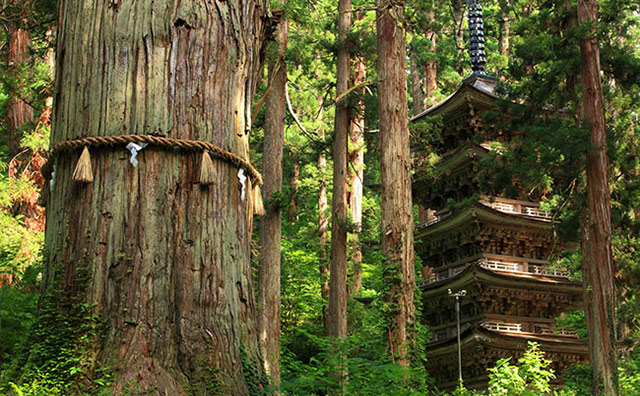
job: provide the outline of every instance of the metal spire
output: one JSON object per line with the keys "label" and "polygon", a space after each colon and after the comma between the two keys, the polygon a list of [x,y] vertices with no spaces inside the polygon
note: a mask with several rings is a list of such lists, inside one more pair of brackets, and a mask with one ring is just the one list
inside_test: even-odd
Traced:
{"label": "metal spire", "polygon": [[482,7],[478,2],[478,0],[467,0],[468,12],[469,44],[469,49],[470,61],[474,75],[486,75],[485,71],[486,61],[485,50],[484,27],[482,15]]}

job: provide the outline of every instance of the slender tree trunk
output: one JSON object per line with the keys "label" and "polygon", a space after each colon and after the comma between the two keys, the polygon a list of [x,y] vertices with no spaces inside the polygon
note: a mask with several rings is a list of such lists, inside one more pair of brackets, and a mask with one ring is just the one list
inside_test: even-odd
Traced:
{"label": "slender tree trunk", "polygon": [[[463,24],[466,7],[466,0],[452,0],[452,6],[453,10],[454,34],[455,41],[459,54],[465,48],[464,35],[464,24]],[[457,66],[456,68],[461,77],[464,73],[463,62],[457,62]]]}
{"label": "slender tree trunk", "polygon": [[424,108],[423,105],[423,94],[422,90],[423,78],[421,71],[418,65],[416,49],[412,49],[410,53],[411,90],[412,106],[412,112],[413,116],[417,115],[422,112]]}
{"label": "slender tree trunk", "polygon": [[[43,280],[46,288],[63,296],[50,303],[62,308],[65,301],[74,301],[92,309],[105,325],[99,339],[91,345],[86,374],[90,380],[95,368],[108,367],[113,371],[113,395],[130,385],[147,395],[259,394],[264,372],[260,360],[250,254],[252,213],[250,199],[242,197],[237,166],[213,158],[214,182],[206,187],[195,183],[201,155],[149,146],[139,153],[137,167],[129,163],[129,153],[123,145],[90,149],[94,181],[88,185],[71,182],[79,152],[64,152],[57,156],[54,187],[48,199]],[[55,99],[51,145],[86,136],[116,136],[126,134],[155,134],[174,138],[207,141],[247,159],[249,150],[250,107],[261,67],[260,54],[269,4],[263,1],[227,2],[187,2],[174,0],[102,2],[67,0],[59,2]]]}
{"label": "slender tree trunk", "polygon": [[25,85],[24,76],[20,75],[25,71],[26,64],[30,59],[29,49],[31,44],[29,33],[25,29],[18,27],[10,28],[8,43],[7,63],[9,80],[12,82],[9,88],[9,96],[7,110],[7,125],[8,137],[7,141],[10,157],[19,152],[22,135],[23,124],[33,120],[33,109],[24,96]]}
{"label": "slender tree trunk", "polygon": [[400,24],[403,20],[403,2],[396,2],[391,5],[384,0],[377,0],[378,83],[380,144],[381,157],[382,235],[382,248],[386,259],[383,271],[383,275],[389,288],[386,298],[390,304],[392,314],[389,330],[390,345],[398,363],[404,365],[409,365],[408,351],[415,311],[414,299],[415,277],[413,241],[413,226],[411,194],[410,160],[405,60],[406,56],[404,24]]}
{"label": "slender tree trunk", "polygon": [[284,59],[288,38],[288,22],[284,18],[278,25],[273,44],[277,46],[278,56],[270,62],[269,71],[272,82],[271,91],[266,100],[265,109],[265,131],[263,157],[263,175],[264,185],[263,192],[266,204],[265,213],[260,222],[260,255],[259,278],[258,317],[259,336],[261,344],[261,350],[266,373],[270,376],[274,386],[279,387],[280,383],[280,330],[281,326],[280,313],[281,300],[280,295],[281,251],[281,207],[279,203],[270,201],[274,194],[282,190],[283,153],[285,118],[285,93],[287,74]]}
{"label": "slender tree trunk", "polygon": [[[324,175],[326,168],[326,154],[322,150],[318,157],[317,163],[320,176],[318,195],[318,221],[320,245],[319,258],[319,268],[321,279],[321,296],[325,303],[323,306],[323,322],[326,329],[328,329],[328,310],[329,288],[329,268],[328,264],[330,256],[327,249],[328,243],[328,228],[329,220],[327,214],[327,194],[326,181]],[[321,127],[317,133],[321,141],[325,141],[325,132]]]}
{"label": "slender tree trunk", "polygon": [[[355,111],[351,114],[349,138],[349,162],[350,162],[348,175],[349,179],[348,200],[350,218],[356,230],[351,236],[351,250],[352,268],[349,285],[349,295],[356,295],[360,290],[362,283],[362,251],[359,237],[362,223],[363,182],[364,174],[364,104],[362,100],[358,100]],[[353,81],[354,86],[365,81],[366,77],[366,72],[364,60],[359,57],[354,64]]]}
{"label": "slender tree trunk", "polygon": [[[423,102],[423,109],[431,107],[434,103],[433,94],[437,89],[437,66],[435,58],[429,58],[427,62],[424,75],[424,83],[423,83],[425,91]],[[426,35],[427,38],[430,42],[430,51],[434,54],[436,53],[437,45],[436,32],[431,26]],[[435,15],[434,8],[435,6],[432,1],[430,10],[426,14],[427,19],[431,25],[435,22]]]}
{"label": "slender tree trunk", "polygon": [[289,185],[291,189],[290,203],[289,205],[288,218],[291,224],[296,222],[298,218],[297,205],[297,198],[299,185],[300,173],[300,168],[298,159],[296,154],[292,152],[292,160],[293,173],[289,180]]}
{"label": "slender tree trunk", "polygon": [[[346,227],[347,217],[347,174],[348,140],[350,124],[350,118],[347,99],[336,104],[333,149],[333,184],[332,207],[330,282],[329,295],[329,324],[328,333],[330,338],[339,344],[347,335],[347,231]],[[351,26],[351,0],[339,0],[338,9],[338,39],[337,62],[336,96],[347,91],[350,78],[350,58],[346,43]],[[342,367],[335,372],[341,390],[339,394],[343,394],[346,378],[346,372]],[[340,361],[345,357],[339,353]]]}
{"label": "slender tree trunk", "polygon": [[510,56],[509,55],[510,23],[509,0],[499,0],[500,13],[500,17],[499,50],[500,55],[506,57]]}
{"label": "slender tree trunk", "polygon": [[[600,75],[600,53],[596,40],[592,37],[586,37],[581,40],[581,67],[584,113],[591,127],[591,147],[586,155],[587,191],[588,211],[582,218],[583,277],[585,289],[585,301],[591,353],[591,360],[594,370],[594,394],[601,395],[614,396],[618,394],[616,353],[615,298],[614,272],[611,248],[610,194],[608,182],[608,160],[607,156],[604,100]],[[578,19],[581,24],[590,23],[594,25],[592,32],[595,36],[598,17],[597,4],[594,0],[578,0]]]}

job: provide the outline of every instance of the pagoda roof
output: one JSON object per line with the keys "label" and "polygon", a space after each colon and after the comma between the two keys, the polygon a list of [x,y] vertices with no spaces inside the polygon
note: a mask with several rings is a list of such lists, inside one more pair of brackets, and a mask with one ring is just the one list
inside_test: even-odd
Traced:
{"label": "pagoda roof", "polygon": [[423,296],[445,293],[447,289],[461,289],[475,283],[481,283],[487,285],[509,286],[518,289],[524,289],[532,291],[553,289],[559,293],[581,295],[583,291],[581,283],[569,280],[565,278],[538,274],[531,274],[524,272],[500,272],[485,268],[476,263],[471,263],[461,272],[448,278],[426,284],[422,286]]}
{"label": "pagoda roof", "polygon": [[[542,349],[555,349],[564,352],[583,354],[588,354],[588,348],[586,342],[573,336],[524,332],[521,333],[491,330],[479,325],[466,329],[461,335],[461,342],[463,349],[474,343],[478,343],[490,346],[496,346],[507,349],[522,350],[526,349],[526,343],[530,341],[538,342],[542,347]],[[457,337],[451,337],[443,340],[430,343],[427,349],[427,353],[429,357],[433,357],[453,353],[457,353]]]}
{"label": "pagoda roof", "polygon": [[437,104],[417,115],[411,118],[410,122],[417,122],[424,118],[440,114],[444,115],[454,113],[462,107],[471,104],[478,108],[486,108],[493,107],[493,103],[498,97],[495,93],[495,79],[488,76],[483,76],[473,75],[464,79],[461,85],[455,92],[445,99]]}
{"label": "pagoda roof", "polygon": [[444,173],[449,172],[469,166],[472,163],[470,159],[478,158],[486,155],[489,151],[488,149],[480,145],[468,141],[467,143],[456,148],[442,155],[441,160],[436,164],[434,175],[438,176]]}
{"label": "pagoda roof", "polygon": [[431,235],[441,235],[454,229],[459,229],[461,225],[471,222],[482,221],[489,223],[496,224],[515,225],[521,227],[545,230],[551,230],[552,220],[544,218],[529,216],[524,214],[508,213],[497,210],[478,202],[475,202],[468,207],[444,218],[440,221],[426,227],[416,233],[416,238],[425,238]]}
{"label": "pagoda roof", "polygon": [[[532,341],[538,343],[546,358],[552,360],[552,367],[557,377],[551,383],[558,386],[572,363],[587,363],[589,359],[589,352],[587,343],[574,337],[550,334],[524,333],[512,333],[487,329],[479,325],[466,329],[461,335],[461,346],[463,358],[463,372],[465,376],[465,384],[468,388],[483,389],[487,387],[489,378],[486,372],[479,376],[467,376],[468,369],[475,365],[483,365],[485,370],[489,368],[500,358],[519,358],[528,347],[527,342]],[[454,376],[450,374],[448,379],[442,378],[438,381],[438,375],[432,371],[455,371],[452,362],[456,362],[458,344],[456,336],[428,344],[426,351],[427,361],[426,366],[436,378],[437,384],[440,389],[454,389],[457,385],[457,379],[453,380]]]}

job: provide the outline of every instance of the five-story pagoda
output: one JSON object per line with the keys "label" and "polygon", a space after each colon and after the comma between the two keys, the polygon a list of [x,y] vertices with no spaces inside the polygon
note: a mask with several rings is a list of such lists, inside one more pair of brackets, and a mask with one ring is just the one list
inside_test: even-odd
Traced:
{"label": "five-story pagoda", "polygon": [[530,341],[536,341],[552,362],[559,382],[571,364],[586,362],[588,354],[587,345],[578,339],[576,334],[554,327],[555,319],[571,309],[582,307],[582,284],[570,280],[566,272],[550,267],[548,260],[569,247],[555,239],[552,231],[553,223],[549,213],[541,210],[538,203],[527,200],[523,194],[512,196],[490,196],[479,180],[476,166],[478,160],[489,153],[492,138],[504,142],[510,140],[511,133],[498,133],[487,125],[482,125],[482,112],[496,108],[495,80],[485,74],[484,42],[481,5],[469,0],[470,55],[473,72],[456,92],[440,103],[413,118],[412,122],[439,117],[439,161],[429,174],[416,168],[413,188],[414,202],[428,209],[426,217],[416,230],[416,249],[423,262],[425,279],[421,285],[423,298],[423,320],[433,333],[432,341],[427,345],[427,369],[441,389],[452,389],[458,385],[458,349],[455,301],[448,294],[465,289],[467,294],[461,301],[461,340],[463,381],[467,388],[485,388],[488,380],[487,368],[492,367],[499,358],[521,356]]}

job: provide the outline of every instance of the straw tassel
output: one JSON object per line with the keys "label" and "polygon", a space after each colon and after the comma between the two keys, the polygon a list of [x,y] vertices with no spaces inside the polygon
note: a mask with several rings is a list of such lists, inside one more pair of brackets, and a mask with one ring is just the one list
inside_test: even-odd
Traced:
{"label": "straw tassel", "polygon": [[202,185],[209,185],[213,184],[214,180],[214,175],[215,171],[213,162],[208,151],[209,150],[204,150],[201,157],[200,166],[200,171],[198,177],[198,183]]}
{"label": "straw tassel", "polygon": [[88,148],[85,146],[79,159],[73,174],[72,179],[73,180],[80,183],[93,183],[93,174],[90,155]]}
{"label": "straw tassel", "polygon": [[265,214],[265,209],[263,203],[260,185],[256,183],[252,187],[252,195],[253,213],[256,215],[261,216]]}

